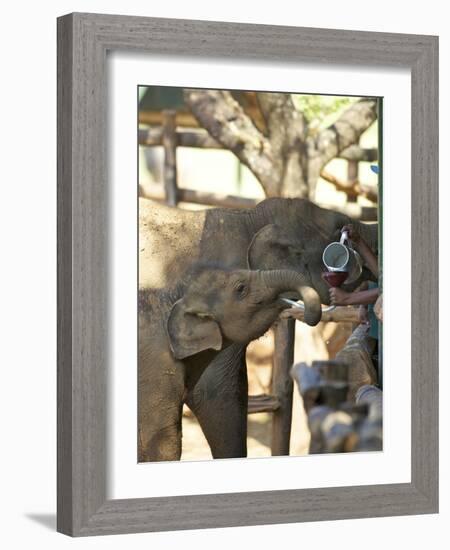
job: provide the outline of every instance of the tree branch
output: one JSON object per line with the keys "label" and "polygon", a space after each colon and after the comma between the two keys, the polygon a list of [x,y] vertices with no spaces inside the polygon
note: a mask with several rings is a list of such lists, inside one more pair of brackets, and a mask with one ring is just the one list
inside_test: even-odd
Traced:
{"label": "tree branch", "polygon": [[358,145],[351,145],[351,146],[343,150],[339,155],[340,158],[350,161],[357,161],[374,162],[378,160],[378,148],[363,148]]}
{"label": "tree branch", "polygon": [[202,127],[206,129],[213,138],[235,154],[242,163],[249,167],[261,184],[269,197],[277,193],[277,184],[276,170],[273,160],[272,147],[269,141],[256,127],[229,91],[184,89],[184,95],[185,101]]}
{"label": "tree branch", "polygon": [[337,156],[351,145],[357,143],[361,135],[375,120],[377,116],[377,104],[376,100],[370,99],[361,99],[346,110],[336,122],[327,128],[320,132],[316,140],[316,147],[321,156],[322,166]]}
{"label": "tree branch", "polygon": [[365,186],[362,186],[358,180],[351,182],[343,182],[330,173],[324,170],[322,170],[320,174],[321,177],[328,182],[333,184],[337,190],[346,193],[348,198],[356,198],[360,195],[375,203],[379,202],[378,201],[378,190],[369,188]]}

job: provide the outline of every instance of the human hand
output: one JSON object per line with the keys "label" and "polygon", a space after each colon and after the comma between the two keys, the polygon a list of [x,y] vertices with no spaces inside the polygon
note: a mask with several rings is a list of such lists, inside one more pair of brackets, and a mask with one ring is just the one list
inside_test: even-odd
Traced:
{"label": "human hand", "polygon": [[291,307],[293,308],[286,309],[282,311],[279,317],[282,319],[290,319],[292,318],[301,321],[305,320],[304,319],[304,310],[300,308],[296,307]]}
{"label": "human hand", "polygon": [[329,289],[330,301],[332,305],[351,305],[351,293],[345,291],[337,287],[333,287]]}
{"label": "human hand", "polygon": [[347,224],[342,227],[341,232],[342,233],[347,231],[348,237],[351,241],[352,240],[355,245],[359,244],[361,240],[361,237],[358,228],[357,228],[352,224]]}

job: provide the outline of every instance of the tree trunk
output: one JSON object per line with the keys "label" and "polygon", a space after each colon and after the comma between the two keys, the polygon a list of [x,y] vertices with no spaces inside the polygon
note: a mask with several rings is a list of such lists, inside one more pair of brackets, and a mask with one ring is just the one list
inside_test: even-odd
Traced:
{"label": "tree trunk", "polygon": [[228,91],[210,90],[195,90],[185,89],[184,94],[186,103],[200,123],[217,142],[234,153],[240,161],[251,170],[262,186],[267,197],[298,197],[314,199],[316,186],[322,169],[333,158],[347,150],[358,141],[360,136],[375,120],[377,113],[377,101],[364,98],[350,106],[336,122],[313,137],[309,135],[307,121],[303,114],[295,108],[290,93],[257,93],[258,103],[266,123],[267,133],[263,134],[256,126],[241,106]]}

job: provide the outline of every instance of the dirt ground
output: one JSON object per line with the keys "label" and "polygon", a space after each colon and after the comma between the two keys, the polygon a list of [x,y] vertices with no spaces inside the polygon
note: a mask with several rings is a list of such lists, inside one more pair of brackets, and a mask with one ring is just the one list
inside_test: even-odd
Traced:
{"label": "dirt ground", "polygon": [[[333,358],[338,350],[342,347],[351,332],[351,325],[344,323],[321,323],[316,327],[310,327],[297,321],[296,326],[296,333],[295,362],[305,361],[310,363],[314,360]],[[249,395],[265,393],[270,393],[271,371],[271,363],[273,348],[273,334],[269,332],[260,339],[250,344],[247,354],[249,389]],[[182,460],[188,461],[212,459],[209,447],[197,421],[189,409],[185,408],[183,416],[183,441]],[[264,457],[271,456],[270,446],[272,422],[270,413],[256,413],[248,416],[248,457]],[[291,433],[290,456],[301,456],[307,454],[310,437],[302,401],[296,386],[294,386],[293,412]]]}

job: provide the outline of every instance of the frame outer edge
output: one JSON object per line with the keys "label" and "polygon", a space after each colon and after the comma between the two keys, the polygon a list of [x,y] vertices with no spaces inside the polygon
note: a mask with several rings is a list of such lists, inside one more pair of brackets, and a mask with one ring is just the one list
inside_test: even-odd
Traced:
{"label": "frame outer edge", "polygon": [[72,340],[72,264],[71,257],[72,243],[72,196],[71,192],[72,182],[72,90],[73,76],[72,71],[73,49],[73,18],[71,14],[57,19],[57,42],[58,46],[57,59],[57,207],[58,214],[57,235],[57,309],[58,313],[57,348],[57,426],[58,430],[57,451],[57,531],[72,535],[73,521],[72,438]]}
{"label": "frame outer edge", "polygon": [[71,14],[58,19],[58,253],[58,499],[57,530],[73,536],[78,536],[88,524],[90,519],[106,501],[106,390],[108,345],[107,338],[107,306],[108,212],[109,199],[107,190],[105,129],[106,111],[106,74],[105,51],[88,20],[76,14]]}
{"label": "frame outer edge", "polygon": [[194,56],[201,55],[255,59],[262,57],[266,60],[286,63],[293,62],[342,63],[399,66],[411,66],[429,42],[429,35],[421,35],[303,27],[248,23],[144,17],[138,16],[84,13],[74,13],[76,17],[85,24],[95,26],[98,37],[109,49],[138,50],[165,55]]}
{"label": "frame outer edge", "polygon": [[72,374],[73,386],[73,474],[77,492],[74,487],[74,522],[73,535],[79,535],[106,500],[107,480],[107,386],[109,345],[107,337],[109,326],[108,302],[109,212],[109,192],[107,182],[106,125],[107,105],[106,50],[97,35],[95,26],[88,18],[73,14],[74,45],[73,58],[74,95],[73,100],[73,154],[76,161],[72,168],[73,179],[72,194],[73,292],[74,298],[72,335],[74,369]]}
{"label": "frame outer edge", "polygon": [[412,231],[411,239],[412,261],[412,403],[412,440],[420,443],[412,446],[412,481],[415,487],[429,499],[430,512],[438,512],[439,496],[439,462],[438,357],[439,335],[438,326],[439,304],[439,275],[438,271],[439,253],[439,219],[438,196],[439,159],[438,66],[438,37],[432,37],[413,67],[411,74],[413,116],[411,121],[412,141]]}
{"label": "frame outer edge", "polygon": [[[426,145],[426,135],[437,148],[437,39],[433,37],[319,29],[286,28],[282,27],[85,14],[71,14],[58,20],[58,336],[58,530],[69,535],[80,536],[145,531],[172,530],[363,517],[431,513],[437,510],[437,330],[430,337],[430,327],[436,327],[435,315],[437,267],[437,151]],[[413,269],[413,296],[422,288],[422,297],[431,293],[430,307],[419,297],[417,304],[425,308],[421,326],[418,306],[413,313],[413,353],[419,353],[413,367],[412,400],[420,405],[412,414],[412,483],[380,486],[345,487],[326,489],[275,491],[263,494],[246,493],[106,501],[106,437],[107,327],[108,193],[106,175],[106,50],[129,48],[180,55],[191,47],[194,55],[215,54],[236,56],[236,35],[241,36],[247,26],[251,31],[241,44],[243,55],[279,59],[300,57],[321,62],[338,63],[348,54],[352,63],[406,65],[412,68],[412,100],[416,110],[412,128],[413,186],[413,215],[419,219],[412,229],[418,263]],[[264,43],[265,32],[284,39],[273,55]],[[313,32],[314,44],[302,44]],[[365,44],[365,50],[360,54],[358,36]],[[429,235],[421,237],[420,230],[430,228]],[[370,42],[374,39],[374,50],[370,59]],[[203,41],[202,32],[209,33]]]}
{"label": "frame outer edge", "polygon": [[178,530],[295,523],[395,516],[430,513],[428,499],[410,483],[385,485],[342,487],[242,493],[199,495],[143,499],[113,500],[106,503],[95,515],[88,526],[80,532],[82,536],[125,533],[152,532],[171,530]]}

